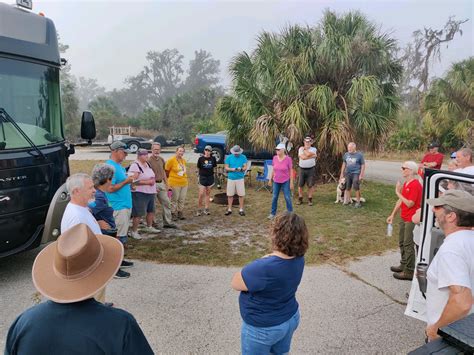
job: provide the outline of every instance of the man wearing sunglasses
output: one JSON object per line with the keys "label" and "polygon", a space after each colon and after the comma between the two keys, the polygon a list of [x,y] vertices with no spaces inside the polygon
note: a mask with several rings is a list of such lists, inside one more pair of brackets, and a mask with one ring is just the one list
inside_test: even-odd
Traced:
{"label": "man wearing sunglasses", "polygon": [[427,320],[426,335],[430,341],[439,337],[437,333],[438,329],[462,318],[473,312],[474,262],[474,196],[463,190],[449,190],[440,197],[426,200],[428,204],[432,206],[438,224],[445,234],[445,240],[432,260],[427,273],[428,280],[426,297],[427,303]]}

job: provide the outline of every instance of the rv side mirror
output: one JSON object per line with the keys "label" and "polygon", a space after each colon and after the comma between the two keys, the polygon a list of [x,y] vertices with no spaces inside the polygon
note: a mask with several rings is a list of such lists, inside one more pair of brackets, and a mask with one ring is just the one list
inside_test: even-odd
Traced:
{"label": "rv side mirror", "polygon": [[96,133],[95,122],[92,113],[89,111],[84,111],[82,115],[81,122],[81,138],[87,140],[90,145],[92,140],[96,137]]}

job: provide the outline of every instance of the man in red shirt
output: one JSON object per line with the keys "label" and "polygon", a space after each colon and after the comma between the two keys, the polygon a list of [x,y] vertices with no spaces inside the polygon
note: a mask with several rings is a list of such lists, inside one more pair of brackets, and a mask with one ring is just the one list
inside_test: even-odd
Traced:
{"label": "man in red shirt", "polygon": [[439,147],[439,143],[435,142],[432,142],[428,147],[429,152],[425,154],[425,155],[421,161],[420,168],[424,169],[425,168],[437,169],[441,169],[442,163],[443,163],[444,155],[443,154],[438,152]]}
{"label": "man in red shirt", "polygon": [[414,224],[412,218],[418,208],[420,208],[422,196],[422,186],[418,179],[417,172],[418,165],[412,161],[407,161],[402,164],[402,175],[405,180],[403,186],[397,181],[395,192],[399,198],[392,212],[387,219],[387,223],[392,224],[396,212],[400,209],[401,220],[399,226],[399,244],[401,256],[400,265],[389,267],[394,272],[393,277],[402,280],[411,280],[413,277],[416,257],[415,254],[413,235]]}

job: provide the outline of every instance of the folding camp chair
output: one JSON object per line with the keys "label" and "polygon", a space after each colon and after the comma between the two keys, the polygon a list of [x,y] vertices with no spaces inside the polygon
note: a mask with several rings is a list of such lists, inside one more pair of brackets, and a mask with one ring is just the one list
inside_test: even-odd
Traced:
{"label": "folding camp chair", "polygon": [[265,189],[270,192],[272,191],[271,187],[267,185],[272,174],[273,170],[272,160],[265,160],[264,163],[264,169],[263,173],[257,174],[256,179],[259,184],[260,182],[260,186],[255,190],[258,191],[262,189]]}

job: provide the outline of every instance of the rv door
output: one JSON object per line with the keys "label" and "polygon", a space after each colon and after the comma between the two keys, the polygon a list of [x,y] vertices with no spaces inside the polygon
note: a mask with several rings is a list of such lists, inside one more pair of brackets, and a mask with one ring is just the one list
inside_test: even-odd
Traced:
{"label": "rv door", "polygon": [[[435,219],[434,214],[431,208],[426,202],[427,199],[437,197],[449,189],[461,189],[469,192],[474,196],[474,176],[470,175],[441,170],[434,170],[428,169],[425,173],[423,185],[422,216],[419,230],[421,235],[419,239],[420,241],[417,256],[417,263],[425,263],[429,265],[444,240],[444,233],[435,224]],[[425,295],[421,292],[417,278],[413,277],[409,298],[405,312],[406,315],[426,322],[426,300]]]}

